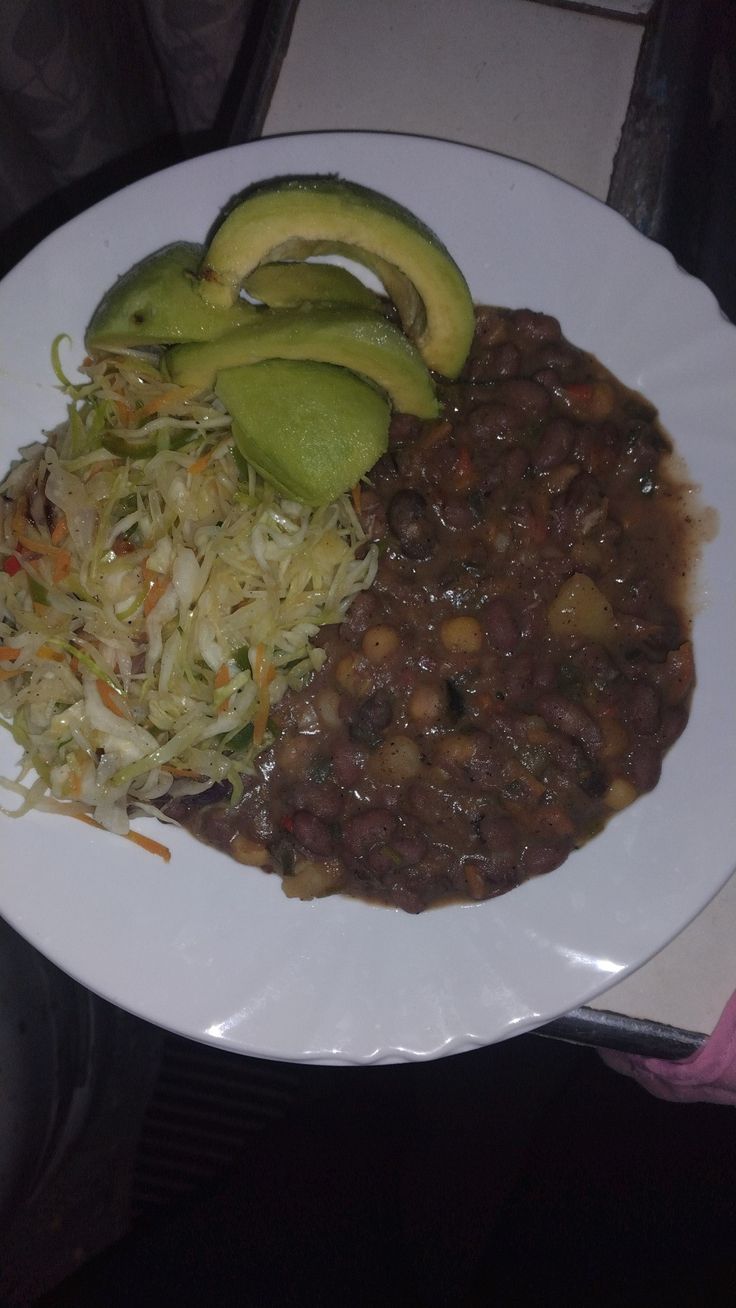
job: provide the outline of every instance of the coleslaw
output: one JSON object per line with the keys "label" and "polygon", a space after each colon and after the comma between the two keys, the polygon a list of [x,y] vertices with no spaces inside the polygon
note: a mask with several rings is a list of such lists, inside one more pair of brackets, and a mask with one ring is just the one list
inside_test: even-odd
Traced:
{"label": "coleslaw", "polygon": [[377,561],[348,495],[318,510],[279,496],[234,451],[230,418],[215,397],[167,382],[150,354],[131,352],[86,359],[80,383],[69,382],[61,370],[55,341],[53,366],[69,400],[67,421],[45,439],[26,447],[0,486],[0,713],[24,752],[20,777],[5,783],[21,797],[14,816],[52,797],[114,832],[126,835],[136,813],[160,814],[156,805],[164,795],[196,794],[217,782],[229,782],[236,803],[257,754],[275,738],[269,712],[289,687],[300,688],[325,658],[312,641],[322,625],[341,621],[354,594],[372,584]]}

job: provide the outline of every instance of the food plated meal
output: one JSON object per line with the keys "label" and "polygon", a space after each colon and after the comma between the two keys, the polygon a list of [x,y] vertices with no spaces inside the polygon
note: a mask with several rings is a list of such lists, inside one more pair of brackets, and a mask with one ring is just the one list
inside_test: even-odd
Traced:
{"label": "food plated meal", "polygon": [[[107,291],[86,329],[85,381],[74,385],[53,362],[70,401],[68,421],[14,462],[0,489],[0,704],[38,780],[20,791],[24,809],[39,801],[140,841],[129,829],[131,815],[160,812],[239,860],[280,872],[290,899],[345,892],[416,912],[449,899],[485,900],[552,869],[658,780],[663,754],[684,729],[694,672],[685,601],[693,546],[692,509],[665,464],[670,447],[651,407],[563,337],[558,320],[542,312],[475,307],[456,262],[417,217],[385,196],[342,178],[307,176],[262,182],[232,204],[206,249],[177,244],[145,258]],[[364,286],[343,268],[336,302],[328,264],[320,288],[302,255],[345,253],[381,274],[392,295],[363,307]],[[242,296],[258,268],[260,301]],[[272,304],[290,280],[292,308]]]}
{"label": "food plated meal", "polygon": [[[283,897],[280,878],[252,871],[178,829],[153,819],[135,820],[135,829],[173,851],[168,865],[88,825],[33,812],[19,821],[2,820],[5,853],[2,911],[68,969],[105,993],[165,1024],[240,1048],[292,1057],[397,1057],[460,1048],[518,1030],[574,1006],[660,946],[713,892],[730,868],[731,814],[725,793],[733,735],[722,650],[730,640],[726,593],[731,544],[726,495],[731,455],[723,398],[729,393],[732,332],[718,318],[711,299],[614,215],[541,174],[479,152],[422,141],[349,136],[263,143],[150,181],[85,216],[74,232],[54,238],[4,283],[2,440],[6,467],[22,443],[65,419],[61,392],[37,383],[48,374],[48,343],[66,328],[75,344],[61,347],[62,365],[75,385],[74,362],[83,357],[82,335],[103,293],[150,251],[176,241],[196,242],[237,184],[296,173],[338,173],[395,198],[420,215],[450,247],[478,302],[528,306],[561,322],[564,339],[585,346],[629,388],[650,397],[683,454],[702,501],[720,511],[720,530],[707,548],[691,610],[698,682],[687,730],[665,757],[661,780],[555,869],[481,905],[470,903],[467,882],[431,913],[394,913],[340,893],[304,903]],[[344,630],[333,652],[324,636],[313,646],[326,661],[311,686],[314,692],[348,652],[362,668],[364,635]],[[436,516],[430,484],[415,487],[430,505],[438,545],[478,541],[485,524],[452,528]],[[444,419],[423,418],[389,428],[392,458],[406,459],[420,432]],[[407,561],[391,528],[392,544],[375,548],[377,567],[431,572],[437,559]],[[380,477],[362,490],[363,532],[391,497]],[[290,693],[272,706],[273,750],[288,739]],[[285,824],[278,835],[305,862],[334,864],[336,849],[324,856],[295,843]],[[473,734],[472,695],[467,695],[463,717],[447,725],[446,736]],[[384,600],[371,626],[399,626],[397,609]],[[2,771],[10,774],[20,751],[9,737],[2,746]],[[381,747],[350,739],[351,723],[338,719],[352,746],[372,757]],[[444,647],[428,613],[428,635],[437,664]],[[507,666],[516,659],[489,645],[485,656]],[[268,849],[267,834],[246,831],[237,834]],[[463,671],[474,656],[446,652]],[[531,464],[521,485],[543,481]],[[391,660],[374,666],[393,683]],[[381,730],[385,738],[405,728],[401,720]],[[278,810],[278,822],[311,807]],[[520,374],[473,384],[502,386]],[[660,719],[672,708],[658,689]],[[439,169],[446,183],[440,192],[430,181]],[[507,491],[497,486],[489,498],[499,505]],[[59,254],[73,236],[76,254]],[[709,855],[701,858],[705,825]],[[73,270],[83,260],[84,284]]]}

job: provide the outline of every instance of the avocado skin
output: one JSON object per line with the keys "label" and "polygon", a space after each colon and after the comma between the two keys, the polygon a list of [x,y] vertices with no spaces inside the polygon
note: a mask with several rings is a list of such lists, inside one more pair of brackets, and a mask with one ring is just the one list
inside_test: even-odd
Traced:
{"label": "avocado skin", "polygon": [[379,315],[343,308],[321,306],[301,309],[263,310],[254,322],[239,328],[210,343],[175,346],[164,357],[164,370],[172,381],[205,390],[214,388],[216,377],[223,369],[271,358],[284,358],[336,364],[368,378],[388,394],[396,410],[427,418],[437,417],[439,408],[432,380],[418,352],[397,328]]}
{"label": "avocado skin", "polygon": [[215,390],[233,419],[233,431],[239,451],[257,471],[283,494],[314,507],[326,504],[357,483],[387,449],[390,408],[386,400],[371,384],[336,365],[295,360],[272,359],[253,364],[225,369],[218,374]]}
{"label": "avocado skin", "polygon": [[458,375],[467,359],[474,328],[474,313],[471,295],[461,271],[439,238],[404,206],[375,191],[335,176],[281,177],[257,184],[232,203],[210,242],[200,272],[200,293],[207,303],[225,305],[235,302],[242,281],[261,263],[282,259],[304,259],[311,255],[341,253],[377,272],[397,307],[405,330],[420,350],[428,367],[450,378]]}
{"label": "avocado skin", "polygon": [[255,308],[241,300],[224,309],[206,305],[198,293],[197,271],[202,258],[202,246],[181,241],[159,250],[132,267],[108,290],[93,314],[86,332],[85,345],[88,350],[114,350],[123,348],[165,345],[177,342],[204,341],[212,339],[253,317]]}
{"label": "avocado skin", "polygon": [[336,265],[292,261],[260,264],[243,283],[245,291],[271,308],[284,308],[297,307],[303,304],[330,303],[383,312],[383,301],[348,270]]}

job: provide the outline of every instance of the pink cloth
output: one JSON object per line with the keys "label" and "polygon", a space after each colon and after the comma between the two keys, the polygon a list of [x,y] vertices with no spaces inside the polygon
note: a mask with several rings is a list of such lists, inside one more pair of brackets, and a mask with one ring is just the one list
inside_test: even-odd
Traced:
{"label": "pink cloth", "polygon": [[736,993],[726,1006],[713,1033],[698,1051],[685,1059],[676,1061],[632,1055],[610,1050],[599,1050],[601,1056],[609,1067],[634,1079],[656,1097],[677,1102],[707,1102],[736,1106]]}

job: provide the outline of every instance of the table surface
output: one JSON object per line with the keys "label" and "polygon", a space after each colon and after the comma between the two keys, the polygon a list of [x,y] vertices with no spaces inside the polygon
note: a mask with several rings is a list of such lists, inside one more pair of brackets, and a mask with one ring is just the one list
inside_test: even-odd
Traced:
{"label": "table surface", "polygon": [[[263,135],[316,130],[355,129],[420,133],[482,146],[542,167],[604,200],[630,96],[643,30],[640,20],[652,6],[645,0],[622,0],[617,4],[587,5],[584,12],[532,0],[464,0],[462,24],[445,0],[371,0],[300,0],[291,38],[264,123]],[[694,1032],[711,1033],[733,989],[732,942],[736,933],[736,874],[698,918],[656,957],[589,1006]]]}

